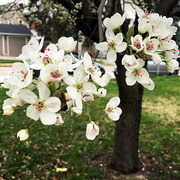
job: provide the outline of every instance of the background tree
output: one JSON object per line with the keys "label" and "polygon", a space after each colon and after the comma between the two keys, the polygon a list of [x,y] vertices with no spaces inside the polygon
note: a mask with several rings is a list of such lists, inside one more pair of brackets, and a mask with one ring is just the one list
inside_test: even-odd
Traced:
{"label": "background tree", "polygon": [[[110,0],[107,1],[103,0],[55,0],[51,1],[46,5],[42,5],[46,7],[41,7],[41,5],[38,5],[39,2],[47,2],[42,0],[31,0],[29,6],[30,13],[25,16],[29,22],[33,16],[37,21],[37,30],[43,34],[47,33],[45,29],[54,26],[55,26],[58,31],[58,25],[62,25],[60,29],[60,34],[57,30],[58,36],[61,36],[61,32],[65,33],[63,27],[63,22],[66,22],[60,20],[63,15],[63,11],[67,13],[65,17],[73,19],[74,25],[85,34],[89,38],[96,42],[102,41],[102,18],[109,17],[113,15],[116,11],[123,15],[124,7],[120,2],[127,3],[130,1]],[[120,118],[116,123],[115,134],[114,147],[114,151],[112,159],[112,164],[115,170],[117,170],[123,173],[129,173],[138,171],[141,167],[141,164],[139,158],[138,144],[139,138],[139,131],[141,116],[141,112],[143,92],[143,87],[137,83],[131,87],[127,86],[125,82],[125,68],[121,65],[121,60],[124,54],[119,54],[118,58],[116,62],[117,67],[116,78],[119,90],[119,96],[121,100],[120,106],[123,112]],[[136,5],[141,7],[142,9],[146,8],[150,11],[153,10],[161,15],[170,16],[174,16],[177,20],[179,17],[179,12],[178,0],[167,0],[161,1],[148,0],[140,1],[132,0],[132,6]],[[128,25],[128,21],[121,27],[124,34],[126,34]],[[49,14],[48,6],[52,8]],[[137,26],[135,26],[135,33],[137,33]],[[54,6],[51,5],[55,2]],[[70,36],[71,34],[66,35]],[[33,8],[35,9],[33,12]],[[43,8],[42,12],[41,8]]]}

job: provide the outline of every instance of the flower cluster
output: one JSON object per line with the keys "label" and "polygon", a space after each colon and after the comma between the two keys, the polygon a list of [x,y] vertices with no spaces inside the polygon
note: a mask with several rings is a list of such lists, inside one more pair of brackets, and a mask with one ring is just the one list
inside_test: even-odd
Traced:
{"label": "flower cluster", "polygon": [[[107,61],[110,63],[116,61],[117,57],[117,53],[123,52],[126,48],[126,53],[122,59],[122,64],[126,69],[126,82],[128,86],[132,86],[137,82],[145,87],[150,90],[154,90],[154,82],[149,78],[149,74],[144,67],[146,62],[151,58],[153,60],[154,64],[159,65],[162,61],[166,63],[167,70],[171,73],[178,69],[179,63],[174,59],[179,54],[178,47],[172,37],[178,29],[174,26],[172,26],[173,18],[167,18],[156,13],[149,13],[137,7],[136,8],[137,14],[139,18],[138,21],[138,29],[139,33],[136,35],[134,35],[134,26],[130,28],[127,34],[127,38],[123,35],[120,28],[125,20],[126,14],[122,16],[118,13],[114,14],[111,18],[105,18],[103,22],[104,26],[107,28],[105,33],[107,42],[102,42],[96,45],[96,47],[99,51],[103,51],[107,52]],[[115,34],[114,30],[119,30],[119,33]],[[123,42],[123,38],[127,42]]]}
{"label": "flower cluster", "polygon": [[[44,52],[40,52],[43,46],[43,38],[40,43],[36,40],[32,39],[22,49],[22,53],[18,56],[24,63],[14,63],[11,70],[5,79],[3,86],[8,89],[6,93],[10,98],[4,100],[3,109],[5,115],[11,116],[17,108],[23,106],[27,107],[26,112],[27,117],[36,121],[40,120],[45,125],[61,125],[64,123],[61,111],[66,111],[76,115],[82,114],[84,105],[86,107],[90,122],[87,124],[86,133],[87,139],[92,140],[99,134],[99,129],[98,124],[91,120],[88,108],[90,103],[94,103],[96,98],[102,98],[106,96],[107,90],[103,87],[107,86],[111,78],[107,72],[103,75],[98,66],[94,64],[88,52],[85,52],[82,58],[78,59],[73,56],[72,52],[75,48],[77,43],[72,37],[61,37],[56,44],[50,44],[45,48]],[[174,59],[178,54],[178,47],[172,37],[178,29],[172,25],[172,18],[168,18],[160,16],[156,13],[149,13],[137,7],[138,21],[138,34],[134,36],[134,25],[129,30],[126,37],[121,31],[121,27],[126,18],[126,13],[122,16],[117,13],[110,18],[105,18],[102,24],[107,28],[105,34],[107,41],[97,44],[96,47],[99,51],[106,51],[108,63],[116,62],[117,57],[117,53],[124,53],[121,63],[125,67],[126,71],[125,75],[126,77],[125,81],[128,86],[132,86],[137,82],[143,86],[150,90],[154,90],[154,83],[150,78],[145,66],[146,62],[151,58],[156,65],[160,64],[163,60],[166,64],[167,70],[171,73],[178,68],[178,62]],[[109,101],[104,109],[110,119],[116,122],[120,117],[122,111],[119,107],[120,101],[119,97],[114,97]],[[22,140],[26,140],[29,136],[28,132],[29,128],[18,131],[17,136]],[[39,70],[38,78],[33,76],[33,70]],[[117,29],[119,31],[116,35]],[[69,72],[73,72],[71,75]]]}
{"label": "flower cluster", "polygon": [[[4,81],[3,87],[8,89],[7,90],[8,99],[4,100],[3,107],[4,115],[10,116],[20,107],[25,107],[27,117],[35,121],[39,120],[45,125],[61,125],[64,123],[62,115],[62,111],[70,112],[71,115],[78,115],[82,114],[84,105],[86,108],[90,121],[87,125],[86,134],[87,139],[93,140],[99,133],[99,126],[93,121],[91,119],[88,108],[90,103],[94,103],[95,99],[106,97],[107,90],[103,87],[107,86],[111,78],[111,77],[108,73],[102,74],[98,66],[95,65],[90,56],[86,51],[81,59],[76,59],[72,53],[77,43],[72,37],[61,37],[56,44],[49,44],[42,53],[41,51],[43,44],[43,38],[40,43],[36,40],[32,39],[22,48],[22,52],[19,56],[19,59],[23,60],[23,63],[14,63],[11,70],[5,78]],[[120,102],[119,97],[118,97],[109,101],[106,108],[104,106],[104,111],[108,114],[109,118],[115,121],[118,120],[121,114],[121,110],[118,106]],[[21,141],[26,140],[29,136],[29,128],[20,130],[17,134]],[[37,77],[33,76],[34,74],[33,70],[39,72]]]}

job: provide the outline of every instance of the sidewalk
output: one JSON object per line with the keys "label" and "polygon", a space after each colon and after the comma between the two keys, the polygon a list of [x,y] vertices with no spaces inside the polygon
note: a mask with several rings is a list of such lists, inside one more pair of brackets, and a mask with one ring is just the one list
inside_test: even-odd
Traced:
{"label": "sidewalk", "polygon": [[17,57],[11,56],[0,56],[0,59],[3,60],[17,60]]}

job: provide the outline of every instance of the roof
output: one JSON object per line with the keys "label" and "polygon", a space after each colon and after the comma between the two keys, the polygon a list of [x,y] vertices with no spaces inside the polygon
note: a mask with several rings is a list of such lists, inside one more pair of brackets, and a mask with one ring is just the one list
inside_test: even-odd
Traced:
{"label": "roof", "polygon": [[20,25],[6,24],[0,24],[0,34],[7,34],[12,35],[10,34],[15,35],[15,34],[18,35],[30,35],[30,36],[32,35],[31,31],[27,28],[28,27],[24,25]]}

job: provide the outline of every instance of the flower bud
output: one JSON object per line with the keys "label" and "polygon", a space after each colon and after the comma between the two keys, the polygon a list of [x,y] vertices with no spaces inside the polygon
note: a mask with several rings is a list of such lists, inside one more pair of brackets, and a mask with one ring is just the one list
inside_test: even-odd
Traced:
{"label": "flower bud", "polygon": [[13,106],[9,105],[5,105],[4,107],[3,105],[3,114],[9,116],[10,116],[14,113],[14,109]]}
{"label": "flower bud", "polygon": [[29,136],[28,129],[24,129],[20,130],[17,134],[17,137],[21,138],[20,139],[20,141],[24,141],[24,140],[28,139]]}
{"label": "flower bud", "polygon": [[147,29],[148,26],[148,23],[145,21],[140,21],[138,25],[138,31],[143,34],[146,32],[147,32],[148,27]]}
{"label": "flower bud", "polygon": [[105,97],[107,92],[107,90],[103,88],[99,88],[98,90],[99,91],[94,94],[101,98]]}
{"label": "flower bud", "polygon": [[177,60],[171,59],[173,60],[169,60],[166,65],[167,69],[170,73],[173,73],[175,69],[176,70],[177,70],[179,66],[179,64]]}
{"label": "flower bud", "polygon": [[92,94],[91,94],[85,93],[87,94],[83,94],[83,98],[82,98],[84,102],[93,102],[94,100],[94,98]]}
{"label": "flower bud", "polygon": [[156,52],[152,57],[153,61],[154,64],[159,65],[162,61],[161,56],[160,58],[160,54],[159,56]]}
{"label": "flower bud", "polygon": [[56,114],[56,121],[55,125],[61,125],[65,122],[62,120],[62,116],[60,114]]}
{"label": "flower bud", "polygon": [[87,123],[86,132],[86,138],[90,140],[94,140],[95,138],[99,133],[99,128],[92,120],[88,125]]}

